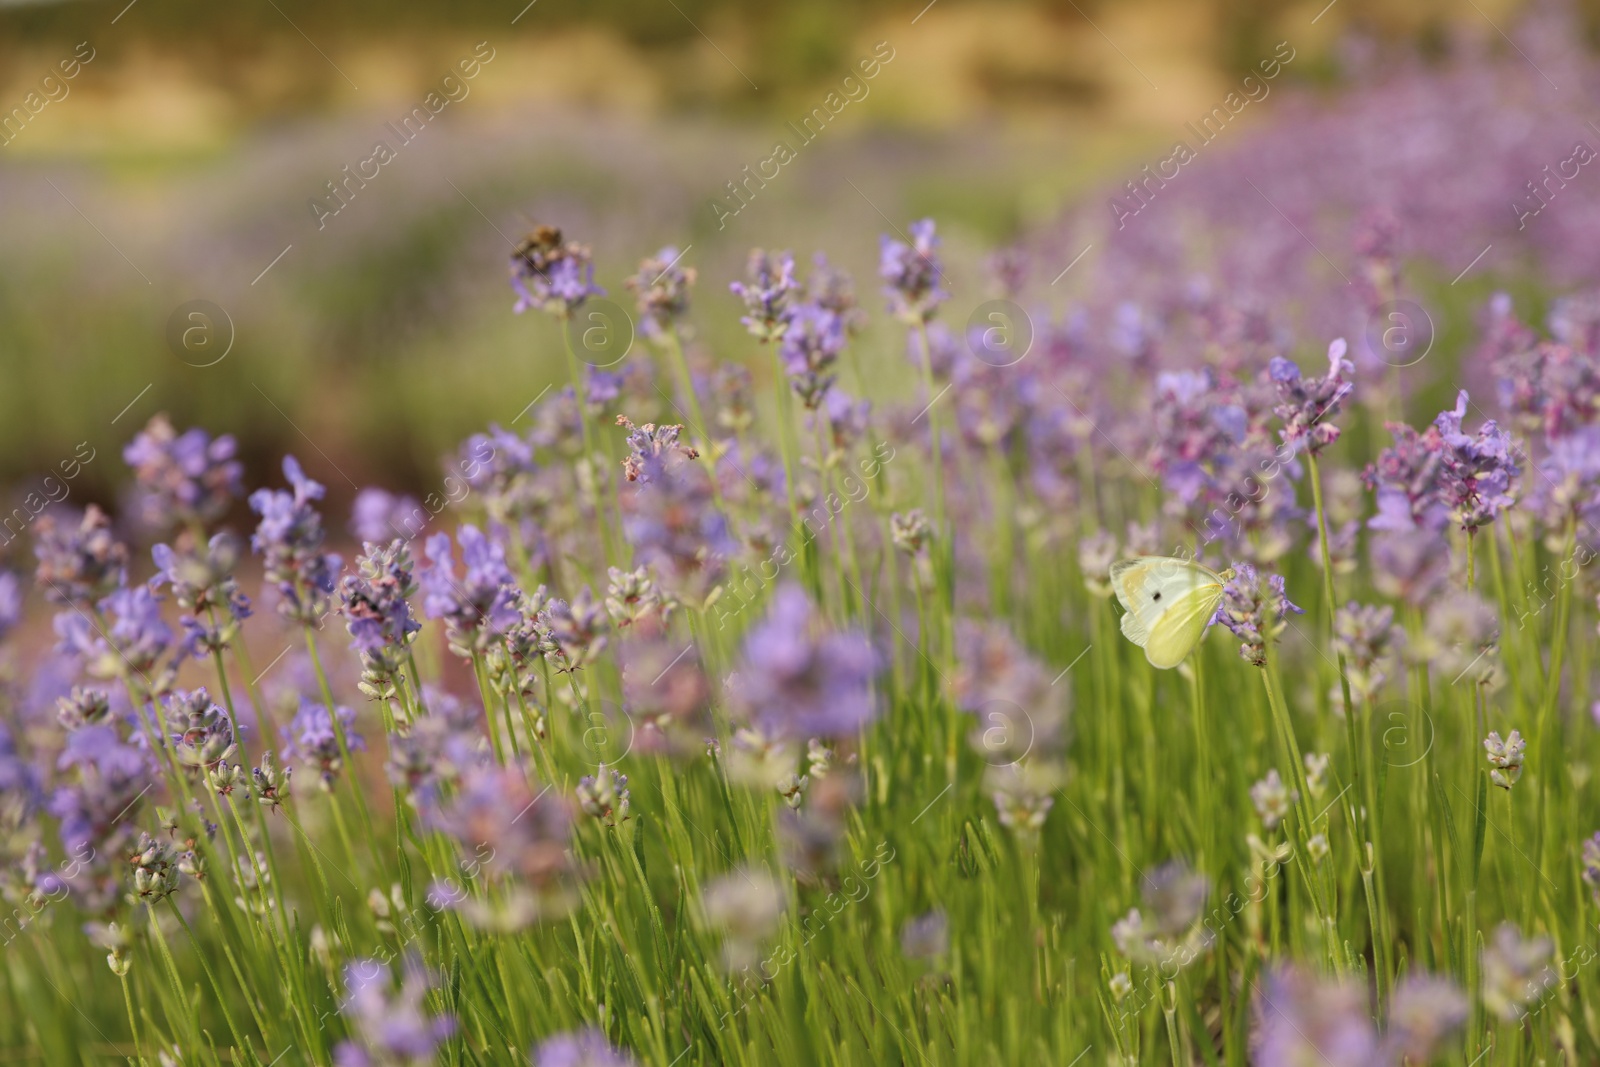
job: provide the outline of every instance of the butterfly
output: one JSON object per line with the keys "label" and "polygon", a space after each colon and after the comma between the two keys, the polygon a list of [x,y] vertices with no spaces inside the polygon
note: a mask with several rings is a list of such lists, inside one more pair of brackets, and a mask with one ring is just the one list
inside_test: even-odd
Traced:
{"label": "butterfly", "polygon": [[1125,610],[1120,623],[1123,635],[1144,649],[1149,663],[1160,670],[1177,667],[1200,642],[1223,596],[1225,581],[1233,575],[1231,570],[1219,574],[1193,561],[1172,557],[1144,557],[1112,563],[1109,573],[1112,589]]}

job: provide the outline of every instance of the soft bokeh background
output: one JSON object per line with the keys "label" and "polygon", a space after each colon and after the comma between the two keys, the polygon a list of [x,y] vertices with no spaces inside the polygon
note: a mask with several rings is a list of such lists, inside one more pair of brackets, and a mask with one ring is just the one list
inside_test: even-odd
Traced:
{"label": "soft bokeh background", "polygon": [[[673,243],[701,273],[696,316],[702,346],[730,359],[750,354],[726,286],[752,245],[824,250],[855,273],[869,309],[878,233],[928,213],[939,218],[957,295],[948,318],[959,323],[984,296],[977,262],[1154,159],[1180,125],[1209,109],[1279,40],[1291,36],[1298,56],[1273,91],[1331,95],[1350,89],[1352,52],[1391,48],[1443,62],[1463,40],[1501,48],[1497,32],[1522,12],[1506,0],[1349,0],[1301,2],[1102,0],[751,3],[696,0],[378,2],[114,0],[110,3],[0,4],[0,110],[14,107],[84,40],[95,57],[0,153],[0,485],[21,487],[89,440],[99,456],[73,485],[74,501],[108,500],[123,476],[119,447],[154,412],[240,437],[251,485],[270,479],[279,454],[295,450],[341,502],[366,482],[425,492],[437,486],[439,457],[488,421],[508,423],[548,385],[565,381],[557,328],[542,316],[513,317],[504,268],[508,245],[538,220],[594,245],[601,283],[626,305],[622,281],[643,255]],[[721,230],[708,203],[881,42],[894,52],[869,90]],[[417,140],[319,231],[306,201],[356,161],[481,41],[495,56]],[[177,358],[166,339],[173,309],[200,298],[223,308],[234,326],[233,347],[217,365],[198,369]],[[886,331],[867,357],[873,392],[908,392],[897,347]],[[1271,100],[1241,116],[1241,127],[1271,121]],[[1048,294],[1068,301],[1076,278]]]}

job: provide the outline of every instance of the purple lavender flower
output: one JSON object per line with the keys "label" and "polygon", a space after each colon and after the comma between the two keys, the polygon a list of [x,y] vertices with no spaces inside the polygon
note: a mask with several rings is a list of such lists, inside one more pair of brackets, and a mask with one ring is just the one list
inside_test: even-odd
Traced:
{"label": "purple lavender flower", "polygon": [[1540,997],[1545,989],[1534,980],[1542,973],[1550,975],[1549,981],[1555,981],[1547,965],[1553,951],[1553,945],[1548,937],[1524,938],[1515,925],[1508,922],[1499,925],[1481,954],[1482,998],[1485,1007],[1504,1021],[1513,1022],[1526,1012],[1527,1005]]}
{"label": "purple lavender flower", "polygon": [[108,694],[103,690],[74,686],[70,693],[57,699],[57,719],[69,732],[91,725],[104,725],[112,719],[113,711]]}
{"label": "purple lavender flower", "polygon": [[206,689],[202,687],[191,692],[177,691],[167,698],[165,721],[169,729],[177,731],[171,735],[173,755],[179,765],[202,772],[215,767],[237,751],[233,725],[224,710],[210,699]]}
{"label": "purple lavender flower", "polygon": [[1438,415],[1433,426],[1442,440],[1444,460],[1440,480],[1441,500],[1461,527],[1470,533],[1494,520],[1500,511],[1513,505],[1515,482],[1520,472],[1514,453],[1515,444],[1509,433],[1499,429],[1493,420],[1486,420],[1474,436],[1463,433],[1462,422],[1468,402],[1468,392],[1460,390],[1455,408]]}
{"label": "purple lavender flower", "polygon": [[842,322],[837,314],[807,301],[796,306],[789,312],[788,325],[781,339],[779,354],[792,389],[808,410],[816,410],[836,378],[831,371],[845,345],[845,335]]}
{"label": "purple lavender flower", "polygon": [[1283,357],[1274,357],[1269,364],[1268,375],[1276,387],[1279,401],[1273,410],[1285,424],[1280,432],[1284,443],[1297,453],[1304,447],[1314,456],[1338,439],[1341,430],[1329,420],[1339,411],[1341,402],[1352,390],[1353,363],[1344,358],[1347,347],[1343,338],[1338,338],[1328,348],[1329,368],[1325,376],[1315,379],[1304,379],[1298,366]]}
{"label": "purple lavender flower", "polygon": [[0,843],[6,842],[31,819],[42,803],[42,784],[38,770],[32,763],[19,755],[9,729],[0,722]]}
{"label": "purple lavender flower", "polygon": [[810,736],[850,739],[877,715],[871,685],[878,668],[878,657],[864,634],[826,631],[809,598],[798,584],[786,583],[776,590],[767,618],[750,630],[744,641],[744,660],[738,671],[735,695],[745,718],[771,738],[803,739]]}
{"label": "purple lavender flower", "polygon": [[1381,1062],[1379,1035],[1367,1010],[1366,989],[1355,985],[1322,980],[1293,965],[1284,965],[1270,971],[1257,991],[1254,1063],[1282,1065],[1317,1064],[1326,1067],[1370,1067]]}
{"label": "purple lavender flower", "polygon": [[137,505],[143,520],[153,529],[165,529],[176,523],[200,528],[224,515],[235,497],[242,495],[242,465],[236,460],[237,446],[231,434],[212,438],[204,429],[192,428],[178,435],[165,415],[158,413],[124,449],[123,458],[134,470],[138,491]]}
{"label": "purple lavender flower", "polygon": [[286,745],[283,755],[285,761],[299,760],[319,772],[321,785],[326,790],[332,790],[343,767],[343,756],[338,735],[343,734],[345,745],[351,753],[364,749],[364,741],[354,730],[355,714],[349,707],[335,706],[338,726],[325,705],[302,698],[300,707],[290,724],[281,730]]}
{"label": "purple lavender flower", "polygon": [[677,247],[665,246],[654,257],[641,260],[638,272],[626,282],[627,287],[635,293],[642,333],[651,338],[659,338],[669,333],[677,320],[684,316],[688,309],[688,290],[695,282],[697,274],[695,268],[678,266],[681,255]]}
{"label": "purple lavender flower", "polygon": [[1449,581],[1449,549],[1444,538],[1437,529],[1416,528],[1380,534],[1372,538],[1370,545],[1374,584],[1380,592],[1419,606],[1427,602]]}
{"label": "purple lavender flower", "polygon": [[637,728],[635,742],[643,751],[681,755],[693,752],[712,730],[708,712],[711,694],[696,644],[686,638],[674,638],[658,616],[642,616],[624,632],[619,651],[623,672],[624,706]]}
{"label": "purple lavender flower", "polygon": [[565,318],[590,296],[605,295],[605,291],[593,284],[592,253],[588,247],[574,242],[563,242],[560,229],[548,226],[540,226],[517,246],[510,258],[511,284],[518,297],[514,307],[516,314],[534,308]]}
{"label": "purple lavender flower", "polygon": [[289,619],[308,626],[317,623],[328,610],[341,558],[321,551],[325,538],[321,516],[311,503],[323,497],[325,488],[305,475],[294,456],[284,456],[283,471],[293,491],[259,489],[250,495],[249,504],[262,517],[252,538],[252,549],[263,556],[265,579],[276,585],[280,598],[277,611]]}
{"label": "purple lavender flower", "polygon": [[1236,566],[1234,576],[1226,582],[1222,601],[1217,610],[1214,621],[1223,625],[1241,639],[1240,656],[1257,667],[1265,667],[1267,641],[1282,631],[1289,614],[1304,614],[1304,610],[1291,602],[1286,594],[1284,578],[1280,575],[1266,575],[1264,583],[1253,564],[1242,563]]}
{"label": "purple lavender flower", "polygon": [[422,627],[412,616],[408,600],[416,591],[411,560],[404,541],[396,539],[384,544],[367,543],[363,554],[357,558],[358,574],[344,576],[339,587],[340,612],[345,616],[352,645],[362,657],[363,671],[360,689],[373,699],[389,699],[397,694],[398,674],[407,656],[411,636]]}
{"label": "purple lavender flower", "polygon": [[532,1053],[533,1067],[636,1067],[636,1061],[624,1051],[611,1045],[602,1031],[593,1027],[556,1035],[543,1041]]}
{"label": "purple lavender flower", "polygon": [[1184,506],[1223,498],[1233,486],[1247,429],[1247,418],[1237,396],[1221,386],[1209,369],[1198,372],[1175,372],[1158,374],[1152,410],[1151,448],[1148,459],[1162,479],[1164,485]]}
{"label": "purple lavender flower", "polygon": [[349,530],[359,541],[383,544],[398,538],[408,542],[420,534],[430,517],[419,502],[407,495],[395,495],[381,488],[367,487],[358,493],[353,503]]}
{"label": "purple lavender flower", "polygon": [[907,920],[900,930],[900,943],[902,954],[910,960],[939,960],[949,953],[949,927],[947,915],[942,909],[937,908]]}
{"label": "purple lavender flower", "polygon": [[1551,438],[1565,436],[1593,423],[1600,412],[1600,365],[1592,352],[1581,352],[1566,344],[1547,342],[1534,345],[1528,332],[1515,325],[1505,326],[1504,350],[1494,362],[1501,405],[1512,412],[1517,424],[1529,432],[1542,431]]}
{"label": "purple lavender flower", "polygon": [[0,570],[0,640],[21,621],[23,609],[23,590],[17,575],[13,572]]}
{"label": "purple lavender flower", "polygon": [[863,399],[857,400],[838,389],[830,389],[820,411],[825,418],[830,448],[837,453],[847,452],[858,443],[864,439],[870,429],[871,402]]}
{"label": "purple lavender flower", "polygon": [[865,323],[865,314],[858,308],[853,279],[847,272],[832,265],[824,253],[818,252],[813,256],[813,269],[807,282],[807,296],[811,302],[837,315],[849,334],[856,334]]}
{"label": "purple lavender flower", "polygon": [[1352,687],[1369,699],[1385,680],[1397,646],[1404,642],[1404,631],[1394,626],[1394,608],[1386,605],[1361,605],[1353,601],[1336,611],[1334,621],[1333,648],[1344,656],[1349,668],[1349,677]]}
{"label": "purple lavender flower", "polygon": [[698,451],[681,440],[683,425],[645,423],[637,426],[624,415],[619,415],[615,423],[629,430],[626,441],[630,453],[623,461],[625,479],[630,482],[650,482],[665,470],[682,466],[682,460],[698,458]]}
{"label": "purple lavender flower", "polygon": [[62,611],[54,619],[55,632],[60,639],[58,650],[80,657],[88,674],[100,678],[116,678],[131,674],[145,676],[154,669],[171,644],[173,633],[161,617],[159,600],[147,585],[118,590],[98,603],[97,610],[106,621],[103,628],[78,611]]}
{"label": "purple lavender flower", "polygon": [[599,415],[615,404],[622,395],[627,378],[627,370],[616,372],[590,366],[584,369],[584,387],[585,405],[592,414]]}
{"label": "purple lavender flower", "polygon": [[800,288],[794,276],[794,260],[789,252],[774,254],[755,248],[750,254],[747,263],[747,283],[737,281],[730,283],[729,289],[744,302],[746,313],[740,320],[758,341],[765,343],[780,339],[787,328],[790,301]]}
{"label": "purple lavender flower", "polygon": [[582,669],[596,659],[607,643],[608,615],[602,602],[596,600],[586,586],[571,602],[557,599],[550,601],[540,614],[539,620],[555,646],[558,673],[571,673]]}
{"label": "purple lavender flower", "polygon": [[158,571],[151,581],[151,587],[169,586],[178,605],[187,612],[180,621],[198,655],[223,650],[239,632],[241,622],[251,615],[251,601],[240,589],[233,573],[242,550],[238,539],[230,532],[220,532],[212,537],[203,551],[196,551],[191,538],[181,535],[176,550],[165,544],[157,544],[151,549]]}
{"label": "purple lavender flower", "polygon": [[1582,843],[1581,857],[1583,881],[1589,886],[1596,903],[1600,905],[1600,831]]}
{"label": "purple lavender flower", "polygon": [[1025,286],[1031,264],[1027,251],[1022,246],[1014,245],[1009,247],[998,249],[987,258],[985,264],[992,278],[993,289],[1002,299],[1014,300],[1020,296]]}
{"label": "purple lavender flower", "polygon": [[1065,746],[1069,714],[1068,689],[1051,686],[1054,673],[1023,647],[1004,624],[961,621],[957,627],[958,669],[952,683],[957,706],[978,719],[969,736],[969,745],[991,766],[1018,761],[1032,752],[1056,756]]}
{"label": "purple lavender flower", "polygon": [[888,298],[891,312],[912,326],[934,318],[938,308],[950,295],[942,286],[942,269],[937,250],[940,244],[932,218],[910,223],[910,245],[883,234],[880,238],[880,257],[879,276],[886,284],[883,292]]}
{"label": "purple lavender flower", "polygon": [[711,377],[710,390],[715,412],[713,419],[717,428],[725,432],[722,436],[743,434],[753,423],[756,416],[754,401],[752,376],[748,368],[738,364],[724,363],[716,367]]}
{"label": "purple lavender flower", "polygon": [[49,812],[58,819],[61,842],[68,853],[77,854],[84,845],[109,855],[121,852],[120,844],[133,835],[137,817],[132,809],[149,791],[158,778],[144,750],[122,742],[115,728],[108,725],[86,726],[71,733],[57,763],[60,770],[74,772],[75,781],[58,787],[48,803]]}
{"label": "purple lavender flower", "polygon": [[1535,504],[1547,530],[1554,532],[1564,531],[1570,521],[1593,527],[1600,518],[1600,426],[1584,426],[1568,434],[1547,439],[1547,454],[1538,466],[1540,478],[1536,486]]}
{"label": "purple lavender flower", "polygon": [[440,1045],[454,1035],[457,1026],[451,1015],[425,1015],[426,1001],[431,982],[421,963],[413,958],[406,959],[404,979],[397,987],[386,965],[371,959],[352,960],[344,969],[346,996],[339,1009],[351,1027],[353,1040],[339,1043],[333,1056],[337,1067],[424,1067],[433,1063]]}
{"label": "purple lavender flower", "polygon": [[438,786],[455,782],[463,773],[484,762],[486,739],[481,732],[479,713],[449,695],[424,687],[424,701],[430,712],[389,735],[385,769],[391,782],[405,793],[407,801],[420,810],[427,810],[437,800]]}
{"label": "purple lavender flower", "polygon": [[518,621],[514,603],[517,592],[502,546],[468,523],[457,530],[456,541],[460,545],[463,571],[458,575],[452,556],[450,535],[441,533],[427,539],[425,551],[431,565],[421,570],[417,578],[423,594],[424,614],[430,618],[444,618],[452,649],[465,658],[482,651]]}
{"label": "purple lavender flower", "polygon": [[1441,437],[1434,427],[1420,434],[1409,425],[1389,422],[1388,427],[1394,439],[1394,445],[1383,451],[1365,473],[1366,484],[1376,492],[1377,513],[1368,523],[1371,529],[1397,532],[1421,529],[1432,531],[1442,530],[1449,523],[1449,511],[1443,500],[1443,471],[1446,461]]}
{"label": "purple lavender flower", "polygon": [[[450,472],[458,471],[469,488],[477,494],[490,518],[497,522],[512,523],[524,517],[539,515],[552,501],[552,490],[534,456],[536,431],[524,438],[491,423],[487,434],[473,434],[461,446]],[[553,448],[581,438],[581,418],[570,387],[539,406],[538,419],[554,412],[560,418],[571,415],[567,425],[560,429],[551,429],[552,439],[545,443]]]}
{"label": "purple lavender flower", "polygon": [[619,416],[619,423],[628,427],[630,454],[623,464],[631,488],[621,494],[624,536],[635,549],[637,561],[654,567],[669,590],[699,604],[716,585],[736,547],[730,535],[726,517],[716,505],[713,482],[701,463],[688,462],[699,453],[678,443],[678,427],[635,426]]}
{"label": "purple lavender flower", "polygon": [[1467,1023],[1470,1013],[1470,1002],[1460,988],[1450,979],[1426,974],[1412,974],[1403,979],[1392,996],[1389,1013],[1389,1030],[1385,1037],[1384,1044],[1392,1059],[1404,1058],[1403,1062],[1421,1064],[1430,1062],[1449,1038]]}
{"label": "purple lavender flower", "polygon": [[46,598],[52,602],[87,605],[109,594],[124,584],[128,553],[126,547],[114,539],[109,517],[92,503],[85,510],[76,527],[64,526],[51,514],[41,515],[35,525],[34,552],[39,562],[35,580],[43,587]]}
{"label": "purple lavender flower", "polygon": [[1210,883],[1205,875],[1194,871],[1180,858],[1161,864],[1142,877],[1140,887],[1143,909],[1133,908],[1112,927],[1112,936],[1120,951],[1132,961],[1165,967],[1175,964],[1181,966],[1191,961],[1209,946],[1212,935],[1209,930],[1197,926],[1210,892]]}
{"label": "purple lavender flower", "polygon": [[[553,790],[534,791],[536,783],[518,767],[481,764],[463,773],[453,800],[429,816],[429,825],[456,838],[490,876],[502,877],[504,896],[487,899],[456,899],[444,905],[460,908],[475,925],[513,930],[534,921],[563,916],[578,903],[577,890],[585,871],[570,849],[573,815],[566,800]],[[431,895],[438,901],[447,889],[437,885]]]}

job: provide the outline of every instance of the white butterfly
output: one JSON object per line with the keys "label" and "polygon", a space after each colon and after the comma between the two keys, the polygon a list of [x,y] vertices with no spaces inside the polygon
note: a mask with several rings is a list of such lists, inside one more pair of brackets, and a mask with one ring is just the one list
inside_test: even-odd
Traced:
{"label": "white butterfly", "polygon": [[1225,582],[1232,572],[1217,573],[1193,561],[1172,557],[1144,557],[1112,563],[1109,573],[1112,588],[1125,610],[1120,623],[1123,635],[1144,650],[1151,665],[1161,670],[1177,667],[1200,642],[1222,598]]}

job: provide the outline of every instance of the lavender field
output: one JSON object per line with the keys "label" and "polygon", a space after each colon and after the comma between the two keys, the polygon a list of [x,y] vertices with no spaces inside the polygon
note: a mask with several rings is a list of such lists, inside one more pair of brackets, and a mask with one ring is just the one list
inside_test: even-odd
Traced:
{"label": "lavender field", "polygon": [[[1600,1064],[1600,176],[1600,66],[1571,11],[1541,8],[1429,47],[1356,35],[1312,49],[1314,5],[1234,66],[1214,100],[1124,140],[1100,127],[1061,149],[1036,133],[817,132],[886,98],[916,39],[861,48],[813,94],[826,119],[810,131],[798,106],[761,137],[663,118],[669,137],[598,117],[543,129],[534,152],[507,118],[444,127],[468,96],[440,82],[439,132],[348,152],[353,124],[262,133],[215,166],[239,179],[210,203],[41,156],[0,156],[17,256],[0,273],[6,500],[0,570],[0,1063],[620,1067],[1011,1064],[1332,1067]],[[170,262],[255,280],[211,299],[179,299]],[[1026,169],[1052,170],[1057,205],[1023,211]],[[287,185],[302,234],[250,210]],[[458,88],[506,63],[487,45],[450,74]],[[35,210],[56,194],[77,214]]]}

